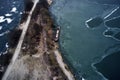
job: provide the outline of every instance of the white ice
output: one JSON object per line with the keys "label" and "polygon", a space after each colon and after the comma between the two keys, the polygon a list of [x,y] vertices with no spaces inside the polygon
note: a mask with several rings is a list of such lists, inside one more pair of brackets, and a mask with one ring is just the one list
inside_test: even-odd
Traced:
{"label": "white ice", "polygon": [[11,11],[12,12],[16,12],[17,10],[16,6],[15,8],[14,6]]}
{"label": "white ice", "polygon": [[4,15],[7,17],[9,17],[13,15],[8,13]]}
{"label": "white ice", "polygon": [[14,20],[10,18],[5,18],[4,16],[0,16],[0,23],[5,22],[3,21],[7,21],[8,24],[12,22]]}

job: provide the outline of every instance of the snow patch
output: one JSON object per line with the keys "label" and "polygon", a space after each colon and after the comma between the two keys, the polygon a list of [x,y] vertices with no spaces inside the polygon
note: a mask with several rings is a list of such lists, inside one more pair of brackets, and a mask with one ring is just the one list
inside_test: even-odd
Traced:
{"label": "snow patch", "polygon": [[16,12],[17,10],[16,6],[15,8],[14,6],[11,11],[12,12]]}
{"label": "snow patch", "polygon": [[4,15],[7,17],[9,17],[13,15],[8,13]]}

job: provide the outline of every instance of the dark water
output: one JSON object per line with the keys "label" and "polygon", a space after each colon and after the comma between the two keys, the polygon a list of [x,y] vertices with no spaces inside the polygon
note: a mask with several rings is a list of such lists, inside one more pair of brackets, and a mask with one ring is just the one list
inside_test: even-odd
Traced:
{"label": "dark water", "polygon": [[[110,22],[110,21],[116,17],[118,18],[120,15],[120,8],[119,10],[120,1],[118,0],[53,0],[55,1],[52,6],[51,9],[52,14],[53,14],[56,19],[56,23],[60,25],[61,27],[61,32],[60,43],[64,58],[68,61],[76,76],[77,80],[80,80],[81,75],[85,80],[116,80],[117,76],[119,76],[120,76],[119,74],[117,75],[114,72],[117,70],[115,66],[112,65],[114,65],[118,66],[119,69],[118,70],[120,69],[119,66],[120,62],[115,59],[116,57],[117,59],[118,55],[113,56],[112,54],[116,53],[117,54],[116,51],[119,51],[120,47],[119,44],[120,46],[119,38],[120,40],[120,30],[118,27],[119,23],[120,22],[116,20],[112,21],[113,23]],[[110,70],[113,75],[114,73],[113,78],[111,74],[110,76],[109,74]],[[110,60],[102,60],[105,59],[107,58]],[[111,24],[105,24],[109,22],[110,23]],[[111,55],[111,57],[109,58],[109,56],[107,55]],[[105,64],[110,66],[104,66]],[[114,26],[118,26],[116,27],[114,29]],[[115,64],[111,64],[113,63],[117,63]],[[114,75],[116,75],[116,79],[115,77]],[[108,71],[105,70],[108,69]],[[112,26],[107,26],[110,25]],[[109,77],[111,76],[112,78]]]}
{"label": "dark water", "polygon": [[0,54],[5,54],[6,49],[7,51],[8,45],[8,34],[15,26],[16,28],[18,24],[20,19],[21,13],[23,11],[23,7],[24,3],[23,5],[23,0],[0,0]]}
{"label": "dark water", "polygon": [[116,51],[118,52],[115,52],[105,58],[99,63],[96,65],[95,66],[97,67],[98,71],[101,71],[104,75],[104,76],[110,80],[120,80],[120,71],[119,73],[120,69],[120,51]]}

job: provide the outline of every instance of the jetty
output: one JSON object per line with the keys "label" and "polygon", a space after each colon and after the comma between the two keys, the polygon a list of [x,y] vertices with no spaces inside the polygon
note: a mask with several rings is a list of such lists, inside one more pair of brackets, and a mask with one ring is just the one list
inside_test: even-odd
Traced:
{"label": "jetty", "polygon": [[[9,43],[10,44],[9,47],[8,54],[9,54],[13,55],[7,68],[6,69],[2,78],[2,80],[75,80],[74,76],[68,66],[65,64],[60,52],[58,49],[59,49],[59,44],[57,43],[59,39],[60,31],[60,27],[57,28],[55,38],[53,35],[54,31],[53,28],[54,22],[52,18],[48,9],[51,4],[52,4],[52,0],[27,0],[25,1],[27,5],[23,14],[19,25],[18,26],[15,30],[15,32],[11,32],[12,34],[12,36]],[[15,33],[19,33],[19,35],[17,34]],[[15,37],[16,36],[18,37]]]}

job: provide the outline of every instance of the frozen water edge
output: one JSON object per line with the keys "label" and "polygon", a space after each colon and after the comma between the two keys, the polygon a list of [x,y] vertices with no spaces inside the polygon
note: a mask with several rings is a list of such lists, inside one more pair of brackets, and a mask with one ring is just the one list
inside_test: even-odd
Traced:
{"label": "frozen water edge", "polygon": [[120,18],[120,16],[116,16],[118,17],[114,17],[110,19],[104,21],[104,24],[107,29],[116,29],[120,30],[119,26],[118,28],[116,27],[113,28],[112,26],[112,28],[106,25],[106,22],[117,19],[118,18]]}
{"label": "frozen water edge", "polygon": [[[118,17],[114,17],[110,19],[106,20],[105,21],[104,23],[108,21],[113,20],[119,18],[120,18],[120,16],[116,16]],[[104,25],[108,27],[110,26]]]}
{"label": "frozen water edge", "polygon": [[91,29],[95,29],[101,25],[104,21],[103,20],[100,16],[95,16],[85,21],[85,23],[86,27]]}
{"label": "frozen water edge", "polygon": [[[106,19],[109,17],[119,9],[119,7],[116,8],[112,11],[106,16],[103,18]],[[87,28],[91,28],[87,23],[93,20],[95,17],[91,17],[91,18],[85,21],[85,24]],[[113,18],[105,21],[104,23],[105,25],[105,22],[113,19],[116,19],[116,17]],[[93,27],[92,29],[94,29]],[[118,17],[117,16],[117,18],[118,18]]]}
{"label": "frozen water edge", "polygon": [[101,59],[101,60],[97,62],[93,62],[91,65],[95,72],[100,75],[103,79],[104,80],[109,80],[101,73],[100,73],[94,65],[102,61],[104,59]]}
{"label": "frozen water edge", "polygon": [[105,50],[105,53],[107,53],[103,55],[100,60],[93,62],[91,65],[95,72],[102,76],[104,79],[104,80],[108,80],[102,73],[97,70],[97,67],[93,66],[98,63],[99,63],[108,56],[112,54],[114,54],[114,52],[120,51],[120,49],[117,48],[120,47],[120,45],[118,46],[114,45]]}
{"label": "frozen water edge", "polygon": [[[95,72],[96,72],[104,78],[104,80],[110,80],[106,78],[102,73],[98,71],[96,67],[94,65],[101,62],[103,59],[112,54],[115,54],[113,53],[108,53],[104,55],[103,55],[101,59],[99,61],[95,62],[94,61],[91,65]],[[111,52],[115,52],[117,50],[114,50]]]}
{"label": "frozen water edge", "polygon": [[86,27],[89,28],[91,27],[87,24],[87,23],[92,20],[94,19],[92,18],[91,18],[85,21],[85,23]]}
{"label": "frozen water edge", "polygon": [[[104,21],[104,24],[107,29],[103,32],[103,34],[105,37],[109,37],[114,39],[118,41],[120,41],[120,40],[116,38],[113,36],[109,35],[105,35],[105,31],[106,32],[110,29],[114,31],[114,30],[118,33],[119,32],[120,32],[120,29],[119,27],[111,27],[106,25],[106,22],[117,19],[118,18],[120,18],[120,16],[116,16],[118,17],[114,17],[108,20]],[[115,30],[119,30],[119,31],[117,31]],[[116,34],[115,32],[114,36]]]}
{"label": "frozen water edge", "polygon": [[[120,41],[120,40],[111,35],[105,35],[105,31],[106,32],[110,29],[108,29],[104,31],[103,34],[105,37],[109,37],[112,38],[117,41]],[[112,29],[111,28],[111,30],[112,30]]]}
{"label": "frozen water edge", "polygon": [[106,19],[114,13],[120,8],[118,7],[116,8],[106,16],[103,18]]}

